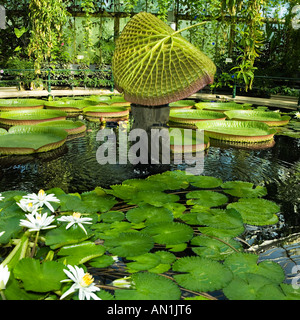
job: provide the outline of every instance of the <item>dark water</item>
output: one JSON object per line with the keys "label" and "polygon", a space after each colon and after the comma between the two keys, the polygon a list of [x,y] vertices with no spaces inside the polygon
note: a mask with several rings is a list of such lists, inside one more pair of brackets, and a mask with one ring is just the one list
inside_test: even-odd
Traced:
{"label": "dark water", "polygon": [[[112,164],[101,165],[97,162],[96,153],[101,143],[95,139],[100,128],[100,123],[86,122],[88,128],[87,132],[77,137],[70,138],[63,147],[54,151],[37,155],[0,157],[0,192],[8,190],[24,190],[28,192],[36,192],[42,188],[46,190],[53,187],[60,187],[66,192],[82,192],[94,189],[97,186],[108,187],[113,184],[117,184],[129,178],[139,178],[167,170],[185,169],[186,165],[149,166],[145,165],[141,166],[129,164],[124,165]],[[260,237],[267,238],[278,237],[300,231],[299,223],[300,205],[300,140],[284,136],[275,136],[275,146],[257,150],[245,149],[224,145],[220,146],[212,144],[205,155],[203,175],[210,175],[220,178],[224,181],[233,180],[240,180],[252,182],[258,185],[265,185],[268,190],[268,199],[273,200],[281,205],[280,226],[264,229],[264,232],[258,232]]]}

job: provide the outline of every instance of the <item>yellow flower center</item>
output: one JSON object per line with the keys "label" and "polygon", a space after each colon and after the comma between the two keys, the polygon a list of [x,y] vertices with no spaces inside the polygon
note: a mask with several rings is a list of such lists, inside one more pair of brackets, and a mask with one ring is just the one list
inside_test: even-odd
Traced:
{"label": "yellow flower center", "polygon": [[74,212],[73,214],[73,218],[78,219],[81,217],[81,213],[78,212]]}
{"label": "yellow flower center", "polygon": [[30,208],[34,205],[32,203],[28,203],[28,207]]}
{"label": "yellow flower center", "polygon": [[45,195],[45,191],[41,189],[38,194],[38,196],[44,196]]}
{"label": "yellow flower center", "polygon": [[87,287],[93,283],[94,279],[91,274],[87,273],[85,273],[85,274],[82,278],[80,282],[80,285],[83,287]]}

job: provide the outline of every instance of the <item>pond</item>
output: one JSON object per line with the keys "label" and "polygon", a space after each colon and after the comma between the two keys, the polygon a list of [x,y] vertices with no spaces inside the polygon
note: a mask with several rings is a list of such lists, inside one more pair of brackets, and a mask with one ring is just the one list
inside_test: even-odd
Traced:
{"label": "pond", "polygon": [[[188,166],[184,164],[157,165],[109,164],[102,165],[97,162],[96,154],[101,142],[95,140],[98,132],[103,128],[100,124],[83,120],[86,124],[88,130],[83,134],[68,139],[65,145],[56,150],[41,154],[22,156],[0,156],[0,191],[11,190],[23,190],[29,192],[36,192],[40,189],[48,189],[56,187],[62,188],[66,193],[79,192],[79,193],[91,190],[98,186],[106,188],[114,184],[119,184],[123,181],[130,178],[141,178],[168,170],[184,169]],[[281,205],[281,220],[280,229],[268,228],[266,232],[259,232],[258,240],[276,238],[300,231],[299,221],[300,203],[300,140],[285,136],[275,136],[275,142],[274,146],[258,149],[240,148],[212,142],[210,147],[205,153],[203,175],[220,178],[224,181],[238,180],[251,182],[257,185],[266,185],[268,192],[267,198]],[[108,125],[116,131],[117,127],[114,123]],[[133,123],[130,119],[127,131]]]}

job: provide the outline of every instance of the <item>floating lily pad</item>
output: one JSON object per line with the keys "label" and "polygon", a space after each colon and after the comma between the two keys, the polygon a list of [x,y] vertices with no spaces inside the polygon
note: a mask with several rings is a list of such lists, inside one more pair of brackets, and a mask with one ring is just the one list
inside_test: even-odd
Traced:
{"label": "floating lily pad", "polygon": [[16,278],[22,280],[25,289],[29,291],[40,292],[45,292],[59,290],[61,286],[61,282],[60,281],[66,278],[64,271],[64,264],[54,261],[48,261],[40,263],[38,259],[26,258],[19,261],[15,267],[13,272]]}
{"label": "floating lily pad", "polygon": [[69,135],[78,134],[86,131],[86,125],[82,121],[62,120],[57,120],[55,121],[48,121],[37,124],[37,126],[44,127],[54,127],[64,129]]}
{"label": "floating lily pad", "polygon": [[13,126],[14,125],[33,125],[41,122],[53,120],[65,120],[67,115],[66,113],[62,111],[50,110],[23,110],[21,111],[17,111],[1,112],[0,115],[0,123]]}
{"label": "floating lily pad", "polygon": [[124,92],[125,99],[136,104],[147,105],[163,105],[175,101],[186,98],[206,85],[212,83],[216,68],[212,61],[199,50],[191,44],[161,20],[149,13],[142,12],[135,15],[126,25],[117,41],[114,53],[112,66],[115,85],[119,92]]}
{"label": "floating lily pad", "polygon": [[77,100],[71,99],[73,100],[62,100],[45,102],[45,105],[46,109],[51,109],[63,111],[67,112],[69,114],[75,113],[76,114],[81,113],[83,108],[95,105],[97,105],[97,102],[93,101],[85,100],[79,99],[81,100]]}
{"label": "floating lily pad", "polygon": [[108,251],[115,255],[123,257],[132,256],[136,256],[141,255],[148,252],[154,246],[154,242],[153,238],[146,234],[139,233],[135,232],[124,232],[119,234],[119,236],[109,239],[105,240],[104,244]]}
{"label": "floating lily pad", "polygon": [[192,199],[193,200],[188,200],[187,203],[189,205],[200,205],[204,207],[214,207],[222,205],[227,203],[228,202],[228,198],[224,195],[218,192],[211,191],[205,190],[196,190],[190,192],[186,194],[186,198],[188,199]]}
{"label": "floating lily pad", "polygon": [[156,207],[162,207],[167,203],[175,202],[179,200],[181,198],[177,195],[173,194],[168,194],[163,192],[157,191],[140,191],[136,193],[135,197],[130,200],[129,204],[138,204],[136,205],[150,204]]}
{"label": "floating lily pad", "polygon": [[118,106],[94,106],[92,107],[88,107],[83,109],[83,112],[85,116],[86,116],[88,120],[91,118],[97,118],[102,119],[108,121],[118,121],[127,119],[129,116],[129,111],[126,107]]}
{"label": "floating lily pad", "polygon": [[220,238],[225,242],[203,235],[192,238],[191,244],[193,252],[195,252],[198,256],[208,258],[215,260],[222,260],[235,252],[233,249],[234,248],[238,250],[242,248],[240,243],[230,238]]}
{"label": "floating lily pad", "polygon": [[169,104],[170,108],[173,109],[188,109],[192,108],[195,104],[195,101],[193,100],[178,100],[180,101],[176,101]]}
{"label": "floating lily pad", "polygon": [[115,296],[117,300],[176,300],[180,300],[181,292],[178,286],[171,280],[165,277],[151,273],[147,272],[141,272],[132,275],[131,279],[134,289],[120,290],[115,290]]}
{"label": "floating lily pad", "polygon": [[270,111],[268,112],[264,111],[248,110],[233,110],[231,111],[226,111],[225,114],[229,119],[235,120],[239,120],[256,121],[263,122],[270,126],[283,126],[288,124],[291,117],[289,116],[282,116],[278,113]]}
{"label": "floating lily pad", "polygon": [[207,110],[214,111],[223,112],[231,110],[242,110],[246,108],[243,105],[235,103],[227,102],[198,102],[200,103],[196,103],[195,106],[198,110]]}
{"label": "floating lily pad", "polygon": [[169,120],[173,122],[180,123],[190,123],[192,124],[203,121],[220,120],[225,120],[226,116],[222,113],[213,111],[205,111],[192,109],[190,110],[172,110],[170,111]]}
{"label": "floating lily pad", "polygon": [[166,208],[162,207],[156,207],[149,205],[143,205],[136,208],[131,209],[127,211],[126,216],[127,220],[134,223],[139,223],[145,221],[147,226],[148,225],[157,222],[168,222],[173,221],[173,215],[171,211]]}
{"label": "floating lily pad", "polygon": [[224,192],[233,196],[240,197],[252,198],[265,196],[267,193],[267,189],[264,187],[260,186],[254,187],[253,183],[241,181],[229,181],[224,183],[220,186],[223,188]]}
{"label": "floating lily pad", "polygon": [[186,133],[185,129],[181,129],[177,128],[178,129],[170,129],[170,146],[171,152],[176,153],[189,153],[200,152],[205,150],[209,148],[210,144],[209,138],[207,136],[199,134],[200,133],[194,130],[192,131],[188,130]]}
{"label": "floating lily pad", "polygon": [[62,146],[65,142],[68,134],[64,129],[46,127],[28,126],[17,126],[10,128],[6,135],[0,135],[0,155],[25,154],[38,153],[52,150]]}
{"label": "floating lily pad", "polygon": [[36,99],[0,99],[0,110],[1,112],[6,111],[14,111],[28,109],[43,109],[45,101]]}
{"label": "floating lily pad", "polygon": [[267,141],[273,139],[276,130],[269,128],[269,126],[264,123],[259,122],[255,121],[240,121],[229,120],[225,121],[216,121],[200,122],[196,124],[199,130],[204,130],[206,135],[214,139],[229,141],[233,142],[252,143]]}
{"label": "floating lily pad", "polygon": [[173,271],[178,271],[184,274],[175,274],[174,278],[180,286],[194,291],[203,292],[218,290],[223,288],[228,285],[232,278],[232,272],[226,267],[219,262],[204,258],[200,257],[183,257],[175,262],[173,265]]}
{"label": "floating lily pad", "polygon": [[199,188],[204,188],[206,189],[215,188],[219,187],[222,183],[222,181],[221,179],[209,176],[191,176],[193,175],[189,176],[189,181],[191,185],[196,187]]}
{"label": "floating lily pad", "polygon": [[101,256],[105,253],[105,249],[102,245],[97,245],[93,242],[89,241],[87,241],[80,243],[67,246],[65,246],[59,250],[60,251],[56,254],[61,257],[60,260],[66,264],[77,265],[83,264],[84,263],[94,258]]}
{"label": "floating lily pad", "polygon": [[170,245],[174,245],[189,241],[193,236],[193,229],[189,226],[182,223],[174,222],[158,222],[150,225],[143,230],[144,233],[151,235],[156,243]]}
{"label": "floating lily pad", "polygon": [[227,205],[227,208],[232,208],[237,210],[241,215],[243,219],[244,223],[252,225],[265,225],[274,224],[278,222],[278,218],[276,214],[280,211],[280,207],[275,203],[271,201],[265,199],[255,198],[242,198],[237,202],[231,203]]}

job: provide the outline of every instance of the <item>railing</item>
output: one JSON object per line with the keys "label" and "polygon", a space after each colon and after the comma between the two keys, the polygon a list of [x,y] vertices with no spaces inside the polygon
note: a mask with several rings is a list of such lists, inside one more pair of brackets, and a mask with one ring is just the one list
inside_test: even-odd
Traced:
{"label": "railing", "polygon": [[30,90],[36,89],[42,87],[48,91],[48,95],[51,95],[52,86],[66,86],[72,89],[75,87],[84,86],[85,88],[90,87],[100,88],[101,87],[109,87],[112,92],[114,89],[114,84],[112,72],[110,69],[42,69],[40,74],[36,76],[33,69],[0,69],[0,91],[1,89],[1,84],[8,84],[8,86],[15,85],[19,88],[24,87]]}

